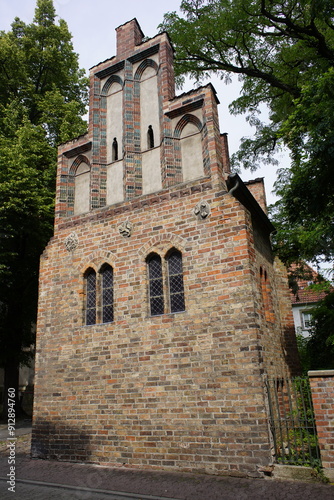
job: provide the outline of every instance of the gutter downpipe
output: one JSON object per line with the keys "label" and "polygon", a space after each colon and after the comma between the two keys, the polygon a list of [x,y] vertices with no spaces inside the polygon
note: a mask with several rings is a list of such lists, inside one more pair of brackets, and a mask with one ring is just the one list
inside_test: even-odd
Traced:
{"label": "gutter downpipe", "polygon": [[239,181],[238,177],[235,184],[228,192],[229,194],[233,194],[233,193],[239,186]]}

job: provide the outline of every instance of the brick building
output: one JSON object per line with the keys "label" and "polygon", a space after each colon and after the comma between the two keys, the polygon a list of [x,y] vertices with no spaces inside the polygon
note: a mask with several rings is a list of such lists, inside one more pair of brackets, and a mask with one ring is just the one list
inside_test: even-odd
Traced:
{"label": "brick building", "polygon": [[221,473],[256,474],[257,468],[271,462],[271,444],[267,420],[264,377],[283,377],[292,373],[295,348],[291,305],[284,266],[274,262],[270,244],[271,224],[266,215],[263,183],[260,179],[245,185],[238,175],[230,173],[226,135],[219,132],[216,92],[210,84],[176,97],[173,70],[173,51],[166,32],[146,41],[136,19],[117,28],[117,55],[91,69],[89,127],[87,134],[59,147],[55,228],[54,235],[41,258],[34,414],[32,449],[33,456],[107,464]]}

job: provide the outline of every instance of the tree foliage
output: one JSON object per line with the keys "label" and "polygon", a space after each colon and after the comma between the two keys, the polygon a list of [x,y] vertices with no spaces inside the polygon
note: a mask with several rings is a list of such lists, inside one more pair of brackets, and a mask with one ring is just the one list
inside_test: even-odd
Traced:
{"label": "tree foliage", "polygon": [[37,0],[34,21],[27,25],[16,17],[9,32],[0,32],[0,311],[1,315],[0,330],[0,366],[5,367],[5,383],[17,388],[17,370],[20,363],[27,362],[28,353],[22,348],[33,343],[33,325],[36,320],[39,258],[52,233],[54,208],[56,161],[57,156],[56,145],[86,131],[86,123],[82,118],[87,100],[87,80],[78,64],[78,56],[74,53],[70,34],[64,20],[55,23],[56,16],[52,0]]}
{"label": "tree foliage", "polygon": [[[333,69],[334,59],[334,0],[183,0],[180,7],[181,16],[174,12],[165,14],[161,28],[169,33],[176,50],[176,75],[188,75],[200,80],[216,73],[228,82],[232,74],[237,74],[242,84],[241,95],[229,106],[233,113],[247,113],[249,122],[255,127],[254,137],[244,139],[239,150],[233,157],[234,164],[255,170],[261,162],[269,163],[273,161],[273,153],[283,146],[290,147],[292,164],[290,168],[281,169],[276,187],[280,200],[272,212],[277,226],[276,244],[282,258],[288,262],[301,258],[309,259],[320,255],[329,261],[333,256],[333,166],[334,116],[332,112],[334,101]],[[269,108],[269,123],[263,123],[259,117],[263,103]]]}
{"label": "tree foliage", "polygon": [[310,336],[305,338],[300,335],[297,340],[302,366],[305,373],[309,370],[325,370],[334,369],[334,334],[333,330],[334,318],[334,293],[328,292],[325,297],[316,304],[313,308],[309,310],[313,317]]}
{"label": "tree foliage", "polygon": [[30,122],[36,125],[42,125],[45,130],[48,142],[53,145],[70,139],[76,134],[85,132],[87,126],[79,116],[83,116],[87,102],[87,80],[84,75],[84,71],[79,69],[77,55],[73,50],[71,38],[66,22],[60,19],[58,24],[54,23],[56,16],[52,0],[38,0],[33,24],[27,25],[18,18],[13,21],[11,32],[0,32],[0,104],[5,107],[15,101],[23,107]]}

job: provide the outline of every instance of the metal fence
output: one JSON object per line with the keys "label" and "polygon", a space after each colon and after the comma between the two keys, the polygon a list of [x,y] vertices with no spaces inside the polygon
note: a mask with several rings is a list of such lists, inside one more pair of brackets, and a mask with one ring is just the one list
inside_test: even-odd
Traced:
{"label": "metal fence", "polygon": [[316,467],[321,465],[321,459],[318,444],[315,420],[309,381],[307,377],[298,377],[291,379],[282,378],[276,379],[266,380],[266,387],[269,410],[269,424],[273,442],[274,454],[276,463],[291,465],[296,465]]}

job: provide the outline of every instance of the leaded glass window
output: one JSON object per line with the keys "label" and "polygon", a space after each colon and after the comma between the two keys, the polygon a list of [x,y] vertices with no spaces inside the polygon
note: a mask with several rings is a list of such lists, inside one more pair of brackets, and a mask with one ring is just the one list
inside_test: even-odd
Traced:
{"label": "leaded glass window", "polygon": [[168,279],[169,285],[170,307],[171,312],[179,312],[185,310],[184,290],[183,281],[182,258],[181,252],[176,251],[172,251],[167,258],[168,266]]}
{"label": "leaded glass window", "polygon": [[102,310],[102,322],[105,323],[111,322],[114,320],[113,305],[113,270],[111,266],[107,265],[102,267],[101,274]]}
{"label": "leaded glass window", "polygon": [[91,325],[96,323],[96,274],[93,269],[89,269],[85,276],[86,286],[86,306],[85,315],[86,325]]}
{"label": "leaded glass window", "polygon": [[147,262],[148,266],[149,282],[149,291],[150,309],[151,316],[158,315],[165,313],[164,312],[163,281],[161,257],[155,254],[149,258]]}

